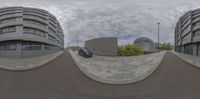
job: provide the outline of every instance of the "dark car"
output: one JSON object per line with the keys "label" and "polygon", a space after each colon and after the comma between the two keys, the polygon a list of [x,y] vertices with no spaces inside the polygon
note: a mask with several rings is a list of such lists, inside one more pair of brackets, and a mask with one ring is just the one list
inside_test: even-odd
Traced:
{"label": "dark car", "polygon": [[85,58],[89,58],[93,56],[92,51],[91,53],[88,49],[84,48],[79,48],[78,53],[79,55]]}

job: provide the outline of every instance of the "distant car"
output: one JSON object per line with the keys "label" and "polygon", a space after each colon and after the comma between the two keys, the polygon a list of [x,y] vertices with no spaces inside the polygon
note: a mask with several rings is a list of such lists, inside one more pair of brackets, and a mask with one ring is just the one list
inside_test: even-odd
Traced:
{"label": "distant car", "polygon": [[88,49],[84,48],[79,48],[78,53],[79,55],[85,58],[89,58],[93,56],[92,51],[91,53]]}

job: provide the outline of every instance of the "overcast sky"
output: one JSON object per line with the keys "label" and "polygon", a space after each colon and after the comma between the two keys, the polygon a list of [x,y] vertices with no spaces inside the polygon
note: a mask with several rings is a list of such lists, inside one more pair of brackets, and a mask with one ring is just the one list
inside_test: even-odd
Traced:
{"label": "overcast sky", "polygon": [[0,7],[13,6],[24,6],[41,8],[47,10],[56,16],[61,24],[65,35],[65,45],[72,45],[76,44],[77,34],[78,33],[79,42],[82,46],[84,41],[90,39],[98,37],[109,37],[111,36],[118,37],[120,46],[122,44],[132,43],[136,38],[143,36],[149,37],[151,39],[156,42],[157,40],[157,27],[156,23],[159,22],[161,23],[160,33],[160,38],[161,42],[169,42],[173,44],[174,40],[174,28],[177,21],[180,16],[185,12],[191,9],[194,9],[200,7],[200,0],[0,0]]}

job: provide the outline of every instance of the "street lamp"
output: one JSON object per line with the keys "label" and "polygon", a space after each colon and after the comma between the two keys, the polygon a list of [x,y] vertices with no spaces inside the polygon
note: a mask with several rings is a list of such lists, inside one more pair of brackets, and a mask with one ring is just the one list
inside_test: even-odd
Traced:
{"label": "street lamp", "polygon": [[79,36],[77,32],[77,51],[78,49],[78,36]]}
{"label": "street lamp", "polygon": [[158,43],[157,48],[158,46],[158,53],[159,51],[159,41],[160,43],[159,39],[159,35],[160,29],[159,30],[160,26],[160,22],[157,22],[158,28]]}

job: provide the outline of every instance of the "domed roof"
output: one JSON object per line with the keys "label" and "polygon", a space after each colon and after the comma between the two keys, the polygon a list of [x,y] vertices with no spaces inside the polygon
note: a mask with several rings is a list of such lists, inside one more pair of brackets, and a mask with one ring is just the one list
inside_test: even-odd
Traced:
{"label": "domed roof", "polygon": [[134,42],[134,43],[141,42],[153,42],[150,38],[146,37],[141,37],[137,38]]}

